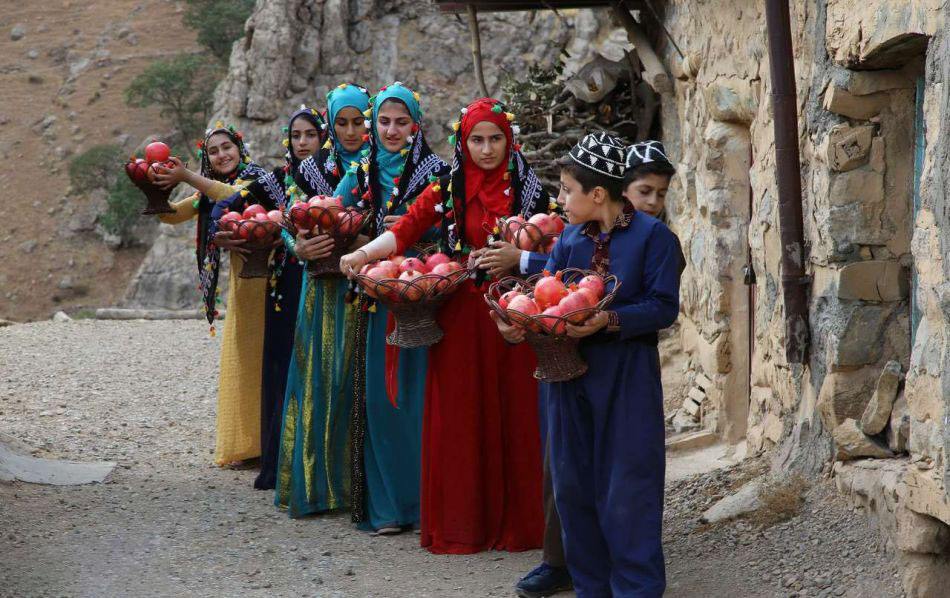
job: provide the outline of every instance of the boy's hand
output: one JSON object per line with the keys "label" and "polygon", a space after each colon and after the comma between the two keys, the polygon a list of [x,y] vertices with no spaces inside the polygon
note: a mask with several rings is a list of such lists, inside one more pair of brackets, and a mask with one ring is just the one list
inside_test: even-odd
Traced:
{"label": "boy's hand", "polygon": [[525,332],[523,328],[516,324],[506,324],[494,310],[490,310],[490,316],[507,342],[514,344],[522,343],[525,339]]}
{"label": "boy's hand", "polygon": [[489,275],[498,280],[513,270],[517,270],[520,264],[522,251],[510,243],[499,241],[492,243],[491,248],[484,252],[479,264],[483,269],[488,270]]}
{"label": "boy's hand", "polygon": [[583,338],[591,335],[599,331],[607,326],[609,318],[608,313],[604,311],[600,311],[582,324],[578,325],[568,323],[566,326],[568,336],[576,338]]}

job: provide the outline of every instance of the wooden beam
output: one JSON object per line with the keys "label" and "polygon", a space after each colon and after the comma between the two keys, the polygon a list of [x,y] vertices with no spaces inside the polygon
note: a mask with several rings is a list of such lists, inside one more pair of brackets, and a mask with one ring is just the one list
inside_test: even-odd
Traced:
{"label": "wooden beam", "polygon": [[648,39],[639,25],[622,0],[613,5],[615,12],[627,32],[628,40],[634,47],[644,69],[642,77],[658,94],[668,93],[673,90],[671,78],[650,44]]}
{"label": "wooden beam", "polygon": [[477,15],[477,10],[473,4],[469,4],[467,7],[471,37],[471,48],[476,78],[480,89],[484,97],[489,97],[489,93],[485,82],[482,64],[482,57],[480,47],[480,36]]}

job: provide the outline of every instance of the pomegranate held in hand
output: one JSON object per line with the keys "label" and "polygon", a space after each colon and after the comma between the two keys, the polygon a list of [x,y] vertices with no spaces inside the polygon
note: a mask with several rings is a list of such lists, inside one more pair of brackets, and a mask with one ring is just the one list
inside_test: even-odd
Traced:
{"label": "pomegranate held in hand", "polygon": [[542,232],[542,233],[547,235],[556,233],[556,224],[552,221],[558,219],[556,218],[544,213],[539,213],[531,217],[528,222],[537,226]]}
{"label": "pomegranate held in hand", "polygon": [[591,314],[587,309],[593,306],[589,302],[589,297],[584,293],[575,292],[570,293],[560,301],[558,305],[562,311],[562,315],[572,323],[577,324],[582,322],[588,318]]}
{"label": "pomegranate held in hand", "polygon": [[304,202],[298,202],[291,207],[289,213],[291,222],[299,229],[310,230],[314,227],[314,223],[308,211],[309,205]]}
{"label": "pomegranate held in hand", "polygon": [[546,308],[539,317],[543,329],[553,334],[560,335],[566,333],[566,324],[564,320],[558,319],[564,314],[559,304]]}
{"label": "pomegranate held in hand", "polygon": [[145,160],[150,163],[157,162],[164,162],[169,159],[170,153],[170,149],[165,143],[158,141],[154,141],[145,146]]}

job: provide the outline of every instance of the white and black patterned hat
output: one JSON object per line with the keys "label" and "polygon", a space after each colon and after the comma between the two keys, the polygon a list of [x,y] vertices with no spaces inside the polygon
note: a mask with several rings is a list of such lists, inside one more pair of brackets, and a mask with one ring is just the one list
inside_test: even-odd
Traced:
{"label": "white and black patterned hat", "polygon": [[621,140],[606,133],[602,132],[588,134],[570,150],[570,158],[579,165],[611,178],[622,179],[624,174],[625,147]]}
{"label": "white and black patterned hat", "polygon": [[627,147],[626,152],[625,167],[629,169],[637,167],[643,164],[652,163],[658,163],[674,168],[672,163],[666,154],[665,148],[661,142],[654,140],[647,140],[649,141],[640,142]]}

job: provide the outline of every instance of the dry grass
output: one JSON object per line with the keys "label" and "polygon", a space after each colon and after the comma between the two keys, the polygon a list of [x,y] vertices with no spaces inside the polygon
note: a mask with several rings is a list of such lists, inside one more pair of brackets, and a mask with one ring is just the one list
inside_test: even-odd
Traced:
{"label": "dry grass", "polygon": [[788,478],[768,482],[763,485],[759,493],[760,507],[754,512],[749,515],[749,520],[762,527],[768,527],[789,520],[798,514],[805,502],[804,495],[810,485],[802,476],[795,475]]}

